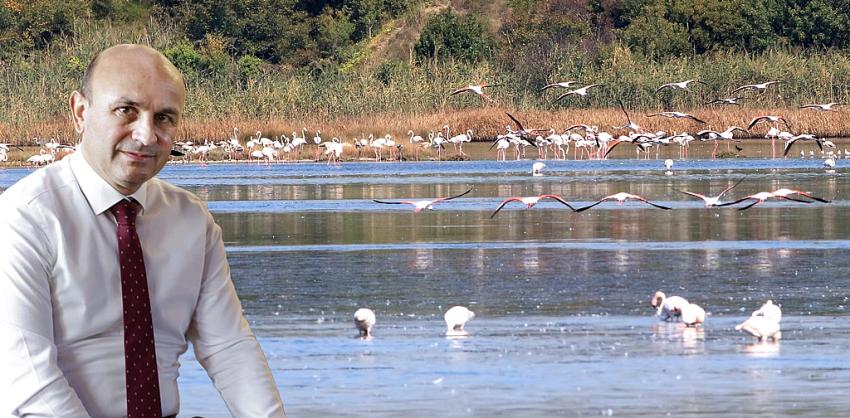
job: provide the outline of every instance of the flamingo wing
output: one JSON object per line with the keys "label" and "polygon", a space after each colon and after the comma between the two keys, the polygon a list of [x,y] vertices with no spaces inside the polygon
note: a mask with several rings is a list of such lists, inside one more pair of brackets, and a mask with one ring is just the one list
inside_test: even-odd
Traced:
{"label": "flamingo wing", "polygon": [[584,207],[576,209],[573,210],[576,212],[582,212],[602,203],[605,201],[610,199],[610,196],[601,199],[597,201],[596,202]]}
{"label": "flamingo wing", "polygon": [[706,196],[698,193],[687,191],[681,190],[674,188],[672,189],[681,193],[695,197],[703,200],[706,201],[710,198]]}
{"label": "flamingo wing", "polygon": [[630,196],[635,199],[643,202],[660,209],[668,210],[672,209],[670,207],[654,203],[640,196],[634,195]]}
{"label": "flamingo wing", "polygon": [[787,156],[792,146],[798,139],[797,138],[793,138],[786,142],[784,148],[783,156]]}
{"label": "flamingo wing", "polygon": [[402,204],[409,203],[411,202],[397,201],[385,201],[373,199],[373,203],[374,202],[382,204]]}
{"label": "flamingo wing", "polygon": [[517,197],[513,197],[503,200],[495,211],[491,214],[490,219],[494,218],[497,213],[505,206],[510,202],[515,201],[522,202],[522,199]]}
{"label": "flamingo wing", "polygon": [[740,179],[732,185],[726,188],[722,191],[720,193],[717,197],[719,198],[721,197],[727,192],[741,183],[746,177],[743,177]]}
{"label": "flamingo wing", "polygon": [[435,204],[439,202],[446,201],[458,198],[463,196],[471,192],[473,188],[470,188],[464,192],[457,195],[446,197],[437,198],[430,203]]}
{"label": "flamingo wing", "polygon": [[465,92],[471,90],[467,87],[463,88],[461,88],[453,91],[450,95],[451,96]]}
{"label": "flamingo wing", "polygon": [[706,124],[706,122],[692,115],[687,115],[686,117],[691,119],[699,123]]}
{"label": "flamingo wing", "polygon": [[516,123],[520,131],[524,131],[524,129],[521,123],[514,117],[509,113],[505,112],[508,117],[515,123]]}
{"label": "flamingo wing", "polygon": [[822,203],[830,203],[830,201],[822,198],[816,197],[806,192],[797,191],[796,193]]}
{"label": "flamingo wing", "polygon": [[564,199],[557,195],[553,194],[543,194],[538,197],[541,199],[546,198],[550,198],[559,202],[565,205],[571,209],[571,210],[575,211],[576,209],[567,202]]}

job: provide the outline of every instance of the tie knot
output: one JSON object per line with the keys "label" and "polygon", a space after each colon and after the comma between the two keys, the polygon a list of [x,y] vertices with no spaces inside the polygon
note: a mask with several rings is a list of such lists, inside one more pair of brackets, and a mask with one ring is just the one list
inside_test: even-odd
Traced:
{"label": "tie knot", "polygon": [[119,225],[129,225],[134,226],[139,207],[138,203],[134,200],[121,199],[120,201],[113,205],[110,209]]}

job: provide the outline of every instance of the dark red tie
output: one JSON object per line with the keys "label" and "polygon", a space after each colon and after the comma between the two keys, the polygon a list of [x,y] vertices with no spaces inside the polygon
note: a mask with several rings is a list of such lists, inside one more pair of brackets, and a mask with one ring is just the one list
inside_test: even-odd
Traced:
{"label": "dark red tie", "polygon": [[110,208],[118,223],[117,232],[121,276],[124,328],[125,372],[126,382],[128,418],[162,417],[153,328],[147,280],[141,245],[135,227],[136,216],[139,208],[136,202],[123,199]]}

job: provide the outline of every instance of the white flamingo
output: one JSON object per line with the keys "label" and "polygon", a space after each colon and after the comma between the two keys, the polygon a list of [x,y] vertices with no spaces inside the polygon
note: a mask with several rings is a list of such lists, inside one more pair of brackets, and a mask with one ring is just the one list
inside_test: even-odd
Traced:
{"label": "white flamingo", "polygon": [[444,317],[447,327],[446,335],[465,335],[464,325],[475,317],[475,314],[467,308],[462,306],[454,306],[445,313]]}
{"label": "white flamingo", "polygon": [[371,309],[365,308],[359,308],[354,315],[354,322],[360,336],[364,338],[371,338],[373,335],[372,330],[376,322],[376,318],[375,314]]}

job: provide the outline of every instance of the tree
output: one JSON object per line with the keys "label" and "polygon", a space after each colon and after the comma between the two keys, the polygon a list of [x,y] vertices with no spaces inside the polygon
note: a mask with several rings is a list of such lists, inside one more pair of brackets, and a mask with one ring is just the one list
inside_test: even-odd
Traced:
{"label": "tree", "polygon": [[445,10],[429,18],[414,49],[417,57],[422,58],[435,57],[439,59],[454,58],[466,61],[475,61],[490,55],[493,43],[484,33],[482,24],[472,15],[461,17],[456,14],[450,9]]}

